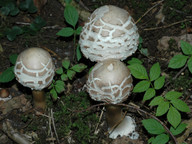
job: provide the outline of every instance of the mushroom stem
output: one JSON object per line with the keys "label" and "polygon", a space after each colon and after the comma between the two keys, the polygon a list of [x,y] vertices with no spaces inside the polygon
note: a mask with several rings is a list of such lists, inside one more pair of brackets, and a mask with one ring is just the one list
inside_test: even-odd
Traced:
{"label": "mushroom stem", "polygon": [[107,105],[106,108],[106,117],[107,123],[109,128],[112,128],[116,125],[121,121],[123,117],[122,113],[122,109],[121,106],[116,105],[112,104],[111,105]]}
{"label": "mushroom stem", "polygon": [[45,94],[43,90],[32,90],[33,97],[34,107],[35,109],[39,110],[43,110],[44,111],[46,107],[46,101]]}

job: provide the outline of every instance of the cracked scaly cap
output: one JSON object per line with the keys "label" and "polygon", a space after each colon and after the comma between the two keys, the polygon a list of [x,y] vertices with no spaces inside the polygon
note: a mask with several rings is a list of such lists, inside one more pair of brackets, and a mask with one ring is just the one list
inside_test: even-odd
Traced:
{"label": "cracked scaly cap", "polygon": [[29,48],[20,53],[17,59],[14,69],[14,71],[16,78],[23,86],[31,88],[33,91],[33,89],[37,90],[41,90],[46,87],[50,85],[53,79],[54,75],[55,66],[54,65],[51,57],[49,53],[45,50],[41,48]]}
{"label": "cracked scaly cap", "polygon": [[122,63],[121,61],[113,59],[109,59],[101,62],[98,62],[93,68],[89,75],[86,85],[87,90],[91,98],[97,101],[102,101],[111,104],[116,104],[122,102],[126,100],[130,94],[133,86],[132,85],[132,79],[131,74],[127,66]]}
{"label": "cracked scaly cap", "polygon": [[139,36],[136,25],[135,26],[134,21],[130,15],[127,11],[118,7],[110,5],[105,5],[95,10],[90,17],[88,21],[84,26],[80,35],[80,39],[79,41],[81,50],[84,56],[92,61],[102,61],[106,59],[112,58],[122,60],[126,59],[126,58],[134,53],[137,49],[137,48],[139,41]]}

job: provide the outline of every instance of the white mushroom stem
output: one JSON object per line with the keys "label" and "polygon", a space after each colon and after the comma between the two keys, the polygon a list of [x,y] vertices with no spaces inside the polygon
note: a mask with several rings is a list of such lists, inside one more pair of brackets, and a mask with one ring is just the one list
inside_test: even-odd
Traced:
{"label": "white mushroom stem", "polygon": [[109,105],[107,106],[106,107],[106,118],[109,130],[110,135],[109,136],[110,138],[115,139],[119,136],[127,136],[132,139],[138,139],[139,135],[135,130],[136,125],[134,120],[129,116],[124,116],[122,112],[121,106],[115,105]]}
{"label": "white mushroom stem", "polygon": [[33,98],[34,108],[38,110],[43,110],[44,111],[46,107],[46,101],[45,94],[43,90],[32,90]]}

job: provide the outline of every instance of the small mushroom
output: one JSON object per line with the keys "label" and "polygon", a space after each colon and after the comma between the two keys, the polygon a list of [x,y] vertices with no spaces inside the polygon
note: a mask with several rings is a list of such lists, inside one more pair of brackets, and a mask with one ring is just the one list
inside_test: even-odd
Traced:
{"label": "small mushroom", "polygon": [[12,97],[8,89],[2,88],[0,88],[0,101],[7,101],[11,99]]}
{"label": "small mushroom", "polygon": [[80,35],[80,39],[79,42],[81,50],[85,57],[90,59],[92,61],[102,61],[111,58],[123,60],[125,59],[137,50],[137,48],[139,41],[139,36],[136,25],[135,25],[134,21],[130,15],[127,11],[118,7],[110,5],[105,5],[95,10],[91,15],[89,19],[85,24]]}
{"label": "small mushroom", "polygon": [[[121,107],[115,104],[121,103],[127,99],[131,92],[133,86],[132,83],[132,79],[131,74],[129,70],[126,65],[124,65],[121,61],[114,59],[109,59],[104,61],[103,61],[96,64],[90,73],[86,84],[86,88],[91,98],[97,101],[102,101],[107,103],[110,104],[106,106],[106,118],[110,132],[110,136],[108,137],[115,139],[118,135],[123,136],[130,136],[130,138],[136,138],[139,136],[138,135],[135,131],[135,126],[136,126],[134,121],[131,117],[127,116],[123,119],[123,115]],[[119,123],[120,121],[121,123],[113,130],[110,130]],[[136,135],[133,137],[131,136]]]}
{"label": "small mushroom", "polygon": [[32,90],[34,105],[35,109],[45,110],[46,105],[44,91],[42,90],[50,85],[53,79],[55,71],[55,67],[53,63],[52,59],[49,53],[45,50],[41,48],[29,48],[20,53],[17,59],[14,69],[14,71],[17,81],[23,85],[23,86],[31,88]]}

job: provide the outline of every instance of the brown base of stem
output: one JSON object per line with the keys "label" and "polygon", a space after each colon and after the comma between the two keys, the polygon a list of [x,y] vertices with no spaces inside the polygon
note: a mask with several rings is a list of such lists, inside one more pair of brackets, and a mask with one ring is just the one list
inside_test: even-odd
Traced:
{"label": "brown base of stem", "polygon": [[123,117],[122,112],[121,106],[115,105],[107,105],[106,108],[106,117],[107,123],[109,128],[111,128],[117,124],[117,123],[121,121]]}
{"label": "brown base of stem", "polygon": [[42,91],[38,90],[33,90],[32,92],[33,96],[34,108],[37,110],[41,111],[45,111],[46,105],[46,101],[44,91],[40,90]]}

